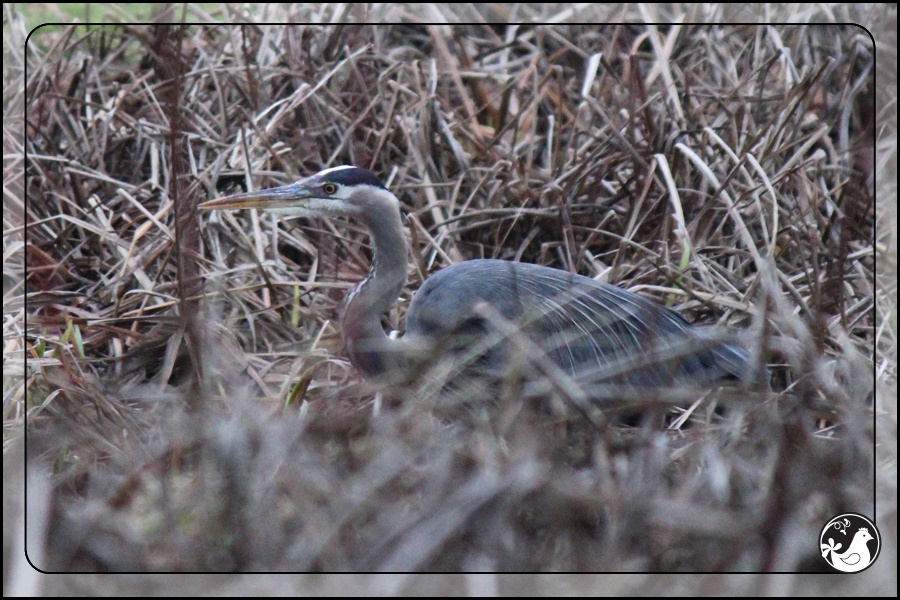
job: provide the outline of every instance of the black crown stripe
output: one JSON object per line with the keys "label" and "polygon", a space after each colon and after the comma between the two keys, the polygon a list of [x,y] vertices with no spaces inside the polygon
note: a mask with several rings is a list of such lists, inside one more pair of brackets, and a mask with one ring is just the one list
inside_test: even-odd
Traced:
{"label": "black crown stripe", "polygon": [[322,176],[321,183],[332,182],[343,186],[370,185],[384,189],[385,187],[377,176],[372,172],[363,168],[353,167],[351,168],[341,169],[330,172]]}

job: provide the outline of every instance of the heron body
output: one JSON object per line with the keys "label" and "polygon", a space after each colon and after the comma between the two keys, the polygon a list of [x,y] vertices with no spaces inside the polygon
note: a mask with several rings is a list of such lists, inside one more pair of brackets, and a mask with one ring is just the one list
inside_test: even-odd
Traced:
{"label": "heron body", "polygon": [[474,365],[492,371],[502,371],[510,359],[512,344],[497,322],[515,323],[517,332],[538,346],[543,357],[577,380],[635,386],[660,386],[672,383],[707,383],[727,377],[743,377],[747,367],[748,353],[735,344],[721,341],[710,327],[694,327],[676,313],[638,294],[582,276],[544,266],[491,259],[470,260],[442,269],[425,281],[410,303],[403,339],[389,339],[381,324],[381,316],[395,303],[406,281],[407,253],[398,200],[372,172],[349,165],[328,169],[290,185],[211,200],[199,206],[203,209],[256,208],[299,216],[343,216],[360,220],[367,228],[372,239],[373,261],[368,275],[348,292],[341,309],[342,332],[350,361],[368,380],[405,380],[421,370],[423,357],[436,354],[464,356],[467,349],[477,348],[476,356],[464,358]]}

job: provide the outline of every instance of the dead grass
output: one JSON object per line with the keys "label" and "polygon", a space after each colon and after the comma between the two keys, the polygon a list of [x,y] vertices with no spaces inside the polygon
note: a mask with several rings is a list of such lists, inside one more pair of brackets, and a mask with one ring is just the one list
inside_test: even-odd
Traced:
{"label": "dead grass", "polygon": [[[29,480],[47,492],[28,501],[38,527],[53,532],[28,555],[47,571],[465,571],[818,572],[817,531],[832,515],[850,511],[873,515],[875,474],[896,460],[895,400],[885,406],[873,378],[895,385],[895,286],[875,287],[875,271],[896,275],[896,213],[875,208],[874,189],[896,199],[887,174],[896,156],[896,119],[873,134],[888,96],[880,84],[896,75],[875,70],[872,42],[863,30],[849,26],[552,26],[422,25],[396,5],[368,18],[405,18],[403,26],[355,26],[365,16],[342,4],[346,25],[264,26],[236,13],[227,19],[245,25],[174,28],[135,25],[61,29],[31,38],[25,92],[7,87],[7,114],[26,109],[25,137],[8,134],[6,156],[29,154],[25,180],[14,174],[23,162],[5,158],[4,245],[6,371],[26,355],[26,370],[4,387],[5,456],[13,465],[27,413]],[[388,320],[399,328],[410,297],[426,275],[462,259],[489,257],[546,264],[647,293],[698,323],[720,322],[744,329],[758,359],[771,365],[772,389],[740,388],[689,400],[663,420],[661,407],[635,427],[615,425],[607,414],[550,418],[506,388],[493,410],[448,416],[412,395],[374,400],[342,355],[335,313],[343,295],[369,268],[368,238],[359,225],[226,212],[198,221],[195,204],[240,188],[276,186],[337,164],[356,164],[379,173],[403,203],[412,249],[411,281]],[[896,510],[896,477],[879,490],[879,515]],[[470,8],[436,5],[422,10],[466,22]],[[888,447],[875,452],[875,412],[887,428]],[[653,392],[653,407],[669,406],[670,391]],[[8,276],[25,258],[25,286]],[[628,13],[632,19],[666,21],[669,16]],[[3,563],[16,550],[6,534]],[[321,13],[294,7],[303,21]]]}

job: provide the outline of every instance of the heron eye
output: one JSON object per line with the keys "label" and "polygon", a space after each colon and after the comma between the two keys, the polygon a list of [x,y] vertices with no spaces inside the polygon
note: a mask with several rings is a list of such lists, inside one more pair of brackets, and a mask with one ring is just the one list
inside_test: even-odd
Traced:
{"label": "heron eye", "polygon": [[335,183],[326,183],[321,187],[326,194],[331,195],[336,194],[338,187]]}

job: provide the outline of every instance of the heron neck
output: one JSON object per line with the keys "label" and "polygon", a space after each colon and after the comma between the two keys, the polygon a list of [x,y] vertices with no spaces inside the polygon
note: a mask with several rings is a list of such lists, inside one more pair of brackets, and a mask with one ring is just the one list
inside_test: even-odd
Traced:
{"label": "heron neck", "polygon": [[366,215],[379,215],[378,220],[363,218],[370,234],[373,250],[373,260],[367,277],[350,290],[345,298],[342,317],[342,327],[345,344],[352,363],[365,377],[376,378],[387,373],[400,372],[402,357],[398,349],[399,343],[388,338],[381,324],[381,316],[393,306],[406,282],[407,264],[407,249],[398,204],[393,204],[366,211]]}

